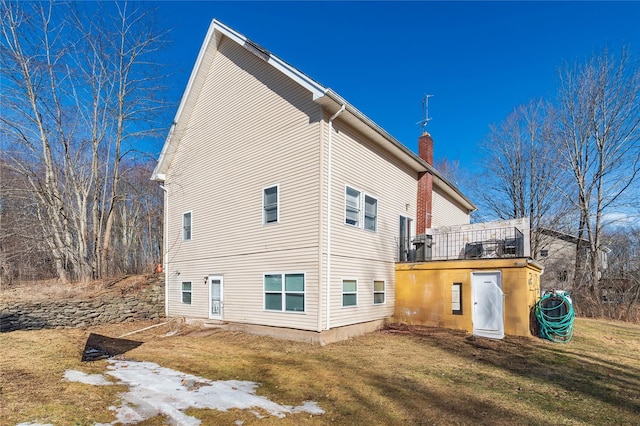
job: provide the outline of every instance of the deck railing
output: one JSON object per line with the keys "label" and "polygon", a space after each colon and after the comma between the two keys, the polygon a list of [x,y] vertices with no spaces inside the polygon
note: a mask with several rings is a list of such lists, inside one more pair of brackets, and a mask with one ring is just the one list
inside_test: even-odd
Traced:
{"label": "deck railing", "polygon": [[398,242],[398,262],[417,262],[462,259],[517,258],[525,255],[524,242],[524,235],[518,228],[512,227],[491,229],[477,229],[465,231],[424,234],[418,235],[412,238],[401,238]]}

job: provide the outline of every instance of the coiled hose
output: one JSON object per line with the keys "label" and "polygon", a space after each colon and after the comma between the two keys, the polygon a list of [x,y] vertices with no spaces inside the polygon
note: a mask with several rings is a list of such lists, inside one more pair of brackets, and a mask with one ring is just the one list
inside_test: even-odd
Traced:
{"label": "coiled hose", "polygon": [[569,297],[562,293],[550,292],[542,296],[535,306],[535,314],[539,329],[540,337],[556,342],[569,342],[573,335],[573,325],[575,314],[572,303]]}

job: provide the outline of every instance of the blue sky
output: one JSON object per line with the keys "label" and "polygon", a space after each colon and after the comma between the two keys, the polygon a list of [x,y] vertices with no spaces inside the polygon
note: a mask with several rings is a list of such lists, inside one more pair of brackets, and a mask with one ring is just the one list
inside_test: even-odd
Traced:
{"label": "blue sky", "polygon": [[501,122],[514,108],[535,98],[554,96],[558,68],[565,62],[581,61],[606,47],[617,50],[624,45],[629,46],[637,53],[640,48],[640,2],[264,2],[183,2],[164,1],[156,3],[163,25],[173,28],[169,37],[173,41],[167,52],[175,70],[167,98],[177,106],[211,20],[215,18],[238,31],[325,86],[331,88],[411,149],[416,152],[422,97],[431,93],[428,130],[435,140],[434,155],[460,161],[461,166],[471,171],[477,168],[478,145],[489,131],[489,125]]}

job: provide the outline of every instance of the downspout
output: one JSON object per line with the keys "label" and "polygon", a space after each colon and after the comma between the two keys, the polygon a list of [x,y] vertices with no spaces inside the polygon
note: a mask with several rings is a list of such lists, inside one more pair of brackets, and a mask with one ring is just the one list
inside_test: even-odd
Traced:
{"label": "downspout", "polygon": [[168,297],[169,289],[168,256],[168,199],[169,195],[168,190],[162,185],[159,187],[164,191],[165,195],[164,200],[164,217],[163,236],[164,242],[163,263],[163,267],[165,286],[165,317],[168,317]]}
{"label": "downspout", "polygon": [[332,198],[331,194],[332,186],[332,144],[333,122],[345,109],[347,105],[343,104],[339,110],[329,119],[328,148],[328,160],[327,167],[328,171],[327,184],[327,241],[326,264],[326,330],[330,330],[330,304],[331,300],[330,296],[331,290],[331,214]]}

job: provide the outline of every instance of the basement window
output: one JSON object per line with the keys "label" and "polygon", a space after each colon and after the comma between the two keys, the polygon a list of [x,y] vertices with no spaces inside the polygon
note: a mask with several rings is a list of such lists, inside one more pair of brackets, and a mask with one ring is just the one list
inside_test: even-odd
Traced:
{"label": "basement window", "polygon": [[287,274],[278,273],[274,274],[264,274],[264,309],[268,311],[299,312],[304,312],[305,308],[305,277],[304,273],[299,273]]}
{"label": "basement window", "polygon": [[357,280],[353,280],[343,280],[342,289],[342,302],[343,300],[342,306],[344,307],[357,306]]}
{"label": "basement window", "polygon": [[452,283],[452,315],[462,315],[462,283]]}
{"label": "basement window", "polygon": [[375,280],[374,283],[374,304],[384,304],[385,302],[385,281],[381,280]]}
{"label": "basement window", "polygon": [[192,283],[190,282],[182,282],[182,295],[181,300],[183,304],[189,304],[189,306],[192,302]]}

